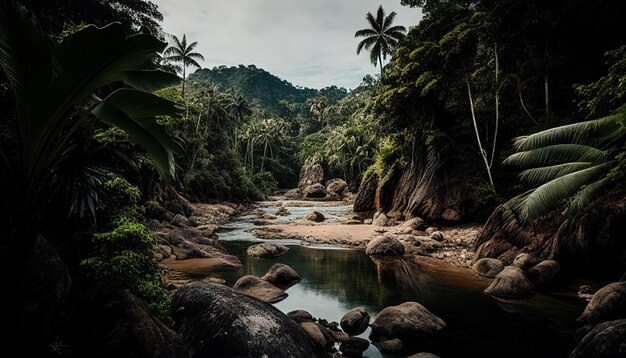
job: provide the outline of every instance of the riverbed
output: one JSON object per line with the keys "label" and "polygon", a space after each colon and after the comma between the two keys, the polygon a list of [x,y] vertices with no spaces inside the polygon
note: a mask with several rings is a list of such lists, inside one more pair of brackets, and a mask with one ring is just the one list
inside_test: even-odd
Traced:
{"label": "riverbed", "polygon": [[[446,322],[446,328],[419,347],[419,351],[431,352],[442,357],[474,356],[489,357],[566,357],[574,346],[573,333],[578,326],[575,321],[586,303],[564,292],[552,292],[536,295],[530,299],[521,301],[499,301],[483,293],[489,282],[468,269],[456,267],[429,257],[409,256],[399,259],[378,260],[368,257],[363,250],[329,246],[311,245],[295,240],[279,241],[290,248],[286,254],[274,259],[253,259],[246,255],[247,247],[260,241],[248,232],[253,226],[254,215],[229,224],[226,230],[218,234],[223,246],[243,262],[243,269],[236,271],[215,273],[210,276],[223,278],[230,287],[240,276],[249,274],[261,276],[275,263],[288,264],[301,275],[302,281],[287,290],[289,297],[274,305],[284,313],[303,308],[315,317],[338,322],[345,313],[354,307],[363,306],[372,318],[385,307],[409,301],[419,302]],[[275,222],[285,223],[303,218],[311,210],[321,211],[330,221],[338,220],[350,210],[351,206],[288,207],[289,215],[278,217]],[[363,355],[369,357],[396,357],[380,353],[372,344]],[[268,214],[277,211],[274,207],[261,209]],[[190,276],[189,279],[199,279],[203,276]],[[360,337],[367,338],[369,330]]]}

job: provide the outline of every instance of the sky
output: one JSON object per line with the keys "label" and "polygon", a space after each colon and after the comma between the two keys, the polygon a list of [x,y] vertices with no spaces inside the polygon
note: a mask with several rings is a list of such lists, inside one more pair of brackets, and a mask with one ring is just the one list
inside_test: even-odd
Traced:
{"label": "sky", "polygon": [[248,65],[252,64],[296,85],[313,88],[321,88],[333,85],[350,89],[357,87],[366,74],[377,74],[379,70],[370,63],[367,51],[356,56],[356,47],[359,41],[353,34],[358,30],[369,26],[365,17],[367,12],[375,13],[381,3],[388,14],[392,11],[398,12],[393,24],[407,27],[416,25],[422,17],[419,9],[400,6],[400,0],[152,0],[159,8],[164,17],[162,25],[164,31],[181,37],[186,33],[188,41],[198,41],[197,51],[204,55],[205,60],[201,65],[207,68],[223,65],[232,66],[241,64]]}

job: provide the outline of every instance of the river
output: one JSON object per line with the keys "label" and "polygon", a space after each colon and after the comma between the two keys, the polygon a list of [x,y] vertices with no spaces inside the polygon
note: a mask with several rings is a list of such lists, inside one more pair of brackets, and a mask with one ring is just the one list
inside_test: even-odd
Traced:
{"label": "river", "polygon": [[[383,308],[409,301],[417,301],[445,321],[448,327],[419,347],[421,351],[431,352],[442,357],[566,357],[575,345],[573,335],[578,326],[575,320],[586,304],[564,289],[536,295],[530,299],[521,301],[499,301],[483,293],[489,282],[477,276],[471,270],[458,268],[437,260],[423,257],[380,260],[371,259],[361,250],[333,247],[304,245],[297,241],[279,241],[290,248],[287,253],[275,259],[253,259],[246,255],[247,247],[260,241],[249,234],[254,217],[250,216],[231,224],[230,230],[219,233],[220,240],[227,250],[241,259],[244,268],[240,271],[216,273],[211,276],[223,278],[231,286],[240,276],[249,274],[261,276],[275,263],[288,264],[301,275],[302,281],[286,291],[290,296],[274,305],[284,313],[303,308],[315,317],[338,322],[348,310],[362,305],[373,318]],[[318,210],[332,220],[334,216],[350,210],[349,206],[334,207],[290,207],[288,216],[280,217],[275,221],[285,222],[304,217],[310,210]],[[397,357],[380,352],[371,344],[364,357]],[[276,208],[264,208],[264,212],[274,212]],[[360,337],[367,338],[369,330]]]}

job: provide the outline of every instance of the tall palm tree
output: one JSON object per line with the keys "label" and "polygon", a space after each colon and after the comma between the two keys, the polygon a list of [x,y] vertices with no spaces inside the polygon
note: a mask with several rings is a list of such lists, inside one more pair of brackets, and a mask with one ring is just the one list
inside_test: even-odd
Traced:
{"label": "tall palm tree", "polygon": [[174,44],[165,50],[163,59],[165,63],[176,63],[181,65],[176,67],[175,68],[177,72],[182,72],[182,96],[184,100],[185,94],[186,70],[186,66],[192,66],[198,68],[202,66],[195,60],[200,60],[204,61],[204,58],[202,54],[196,52],[192,52],[198,44],[198,41],[187,44],[186,36],[184,33],[181,41],[177,36],[173,35]]}
{"label": "tall palm tree", "polygon": [[357,56],[364,48],[370,51],[370,60],[374,66],[380,64],[381,80],[383,75],[383,61],[389,54],[390,56],[398,41],[403,37],[406,32],[406,28],[402,26],[391,26],[396,15],[396,12],[391,12],[387,17],[381,4],[378,9],[376,17],[368,12],[366,18],[370,25],[370,28],[360,30],[355,33],[355,38],[363,37],[364,39],[357,45]]}

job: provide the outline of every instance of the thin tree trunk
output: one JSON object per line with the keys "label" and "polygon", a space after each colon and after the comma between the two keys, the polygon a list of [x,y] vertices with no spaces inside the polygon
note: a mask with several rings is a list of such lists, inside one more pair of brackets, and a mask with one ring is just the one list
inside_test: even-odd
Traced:
{"label": "thin tree trunk", "polygon": [[383,68],[382,57],[380,53],[378,55],[380,67],[380,80],[382,84],[383,82]]}
{"label": "thin tree trunk", "polygon": [[526,107],[523,100],[522,93],[522,92],[518,90],[518,94],[521,107],[522,107],[525,112],[533,122],[536,125],[538,125],[538,123],[530,113]]}
{"label": "thin tree trunk", "polygon": [[466,81],[470,106],[473,123],[477,140],[479,149],[484,162],[491,186],[495,191],[495,188],[492,177],[491,172],[491,168],[488,161],[486,152],[483,148],[479,132],[475,115],[473,97],[472,98],[471,87],[469,82],[466,78]]}
{"label": "thin tree trunk", "polygon": [[264,167],[264,163],[266,159],[266,157],[268,141],[266,140],[265,142],[263,154],[261,167],[260,172],[263,172]]}
{"label": "thin tree trunk", "polygon": [[[498,133],[500,112],[499,111],[499,102],[500,98],[499,93],[500,88],[499,77],[499,66],[498,49],[497,42],[494,46],[495,66],[495,126],[492,145],[492,150],[489,168],[493,168],[493,162],[495,157],[497,140]],[[493,187],[493,181],[492,184]]]}

